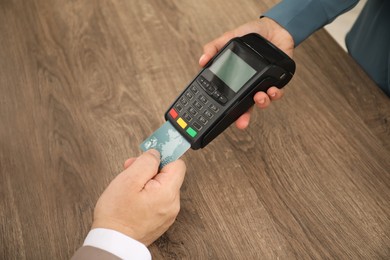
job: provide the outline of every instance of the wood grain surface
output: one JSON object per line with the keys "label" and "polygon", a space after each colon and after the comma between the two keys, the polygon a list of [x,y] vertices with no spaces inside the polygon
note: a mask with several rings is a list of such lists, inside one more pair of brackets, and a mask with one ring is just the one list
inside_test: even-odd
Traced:
{"label": "wood grain surface", "polygon": [[[121,169],[125,159],[140,154],[138,145],[164,122],[163,113],[199,69],[198,62],[204,44],[226,31],[255,18],[274,4],[275,0],[238,1],[208,0],[192,1],[142,0],[84,1],[0,0],[0,259],[69,259],[83,241],[91,225],[93,208],[100,194]],[[297,48],[294,55],[297,66],[296,75],[286,88],[284,99],[261,111],[255,108],[250,126],[245,132],[231,127],[204,149],[187,152],[183,157],[189,169],[182,188],[181,211],[174,225],[149,248],[154,259],[390,259],[390,101],[325,31],[319,31]]]}

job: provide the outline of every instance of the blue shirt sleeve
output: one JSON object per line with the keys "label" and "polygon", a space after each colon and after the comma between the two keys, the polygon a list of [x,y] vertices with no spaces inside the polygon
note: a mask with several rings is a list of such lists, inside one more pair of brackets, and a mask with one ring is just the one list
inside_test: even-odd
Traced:
{"label": "blue shirt sleeve", "polygon": [[339,15],[353,8],[357,4],[359,0],[283,0],[262,15],[272,19],[286,29],[292,36],[296,47],[298,45],[318,29],[331,22]]}

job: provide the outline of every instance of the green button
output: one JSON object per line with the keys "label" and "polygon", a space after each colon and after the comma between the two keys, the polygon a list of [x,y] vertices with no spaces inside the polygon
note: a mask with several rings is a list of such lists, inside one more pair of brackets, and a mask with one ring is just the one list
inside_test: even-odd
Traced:
{"label": "green button", "polygon": [[193,129],[190,127],[185,131],[192,137],[195,137],[197,134],[197,132]]}

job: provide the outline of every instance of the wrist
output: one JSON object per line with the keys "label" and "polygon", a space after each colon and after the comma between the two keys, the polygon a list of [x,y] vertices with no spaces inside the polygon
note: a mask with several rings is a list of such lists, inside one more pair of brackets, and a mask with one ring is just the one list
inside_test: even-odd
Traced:
{"label": "wrist", "polygon": [[138,233],[131,226],[125,225],[115,220],[108,218],[95,218],[93,222],[91,227],[91,231],[93,229],[98,229],[100,228],[113,230],[121,233],[133,239],[138,241],[146,246],[150,244],[145,241],[143,241],[143,237],[136,234]]}

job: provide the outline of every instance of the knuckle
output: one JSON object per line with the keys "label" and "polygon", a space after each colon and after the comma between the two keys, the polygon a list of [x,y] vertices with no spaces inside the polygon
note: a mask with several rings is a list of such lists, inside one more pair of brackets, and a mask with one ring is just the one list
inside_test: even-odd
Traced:
{"label": "knuckle", "polygon": [[167,227],[168,227],[172,226],[176,219],[176,215],[175,217],[171,217],[167,219]]}
{"label": "knuckle", "polygon": [[175,204],[173,207],[173,214],[175,218],[177,218],[175,217],[179,214],[181,207],[180,202],[176,203]]}
{"label": "knuckle", "polygon": [[156,156],[153,155],[149,153],[144,153],[143,156],[143,158],[142,158],[146,163],[155,164],[159,163],[158,157],[157,159]]}
{"label": "knuckle", "polygon": [[172,206],[168,214],[167,215],[167,219],[170,224],[171,225],[176,219],[180,211],[180,204]]}
{"label": "knuckle", "polygon": [[203,49],[204,53],[207,53],[209,49],[210,50],[212,47],[212,42],[210,42],[206,44],[203,46]]}
{"label": "knuckle", "polygon": [[180,209],[180,199],[178,195],[177,194],[173,194],[173,195],[170,200],[170,213],[171,215],[175,215],[175,217],[178,213]]}

